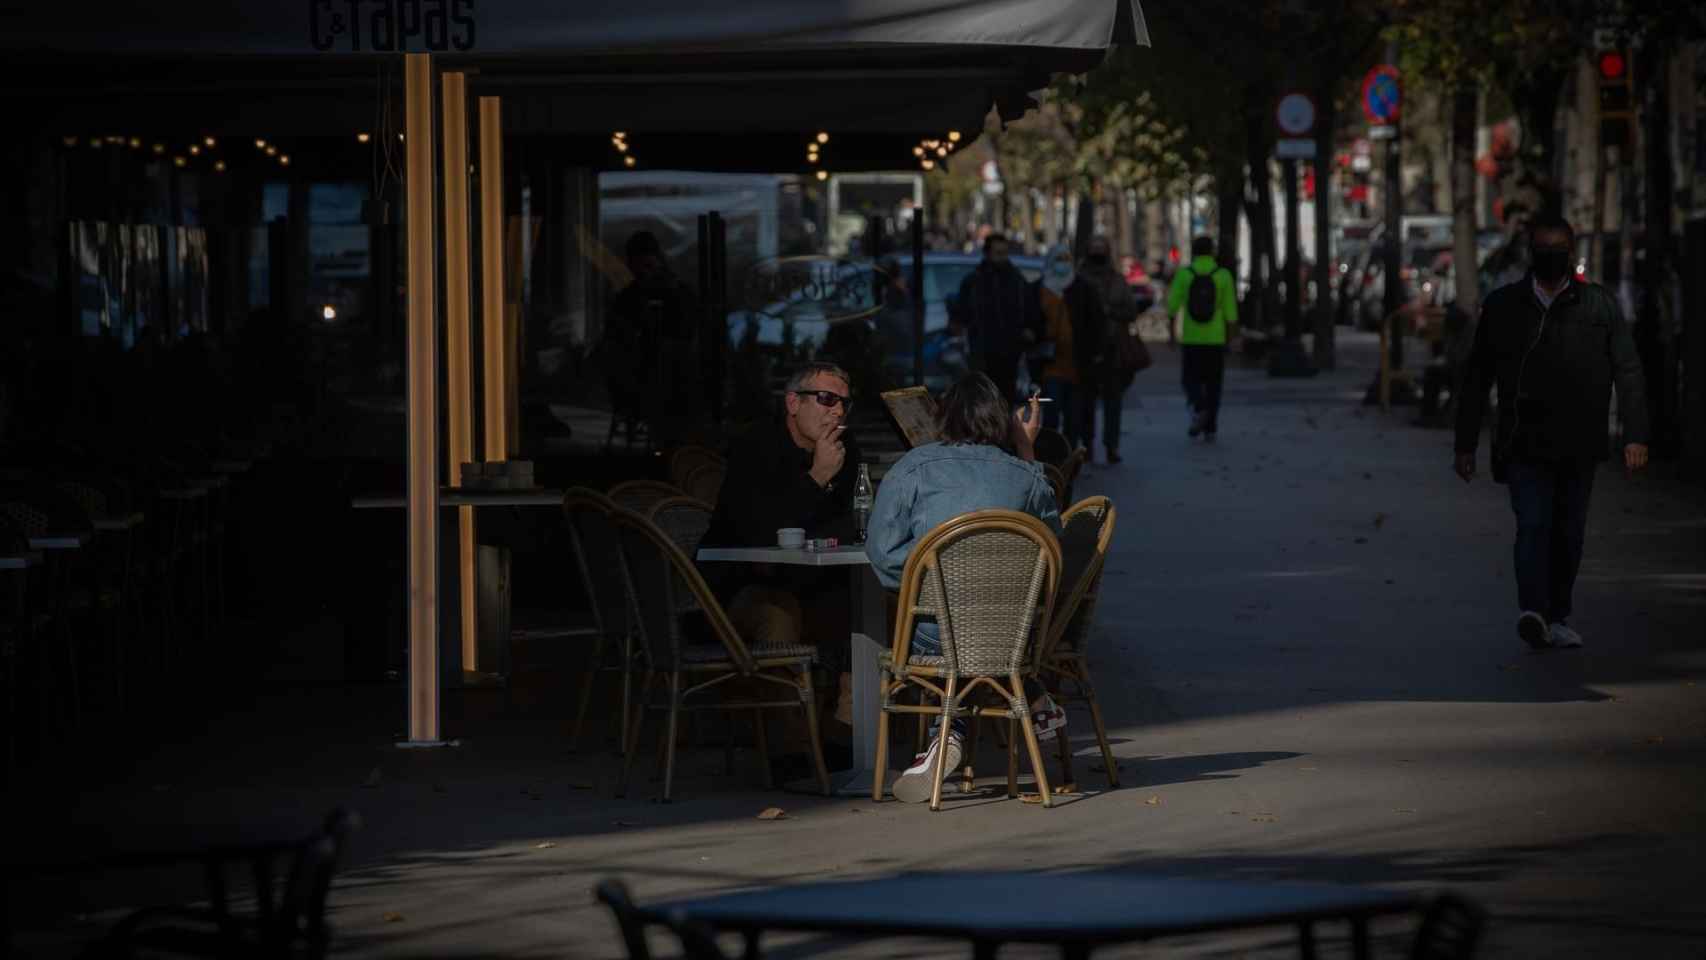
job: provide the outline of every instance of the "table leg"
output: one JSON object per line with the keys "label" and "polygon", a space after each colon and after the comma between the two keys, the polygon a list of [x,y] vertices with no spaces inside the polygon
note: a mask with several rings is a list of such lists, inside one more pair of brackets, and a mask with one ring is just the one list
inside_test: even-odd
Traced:
{"label": "table leg", "polygon": [[852,726],[853,768],[832,775],[832,788],[840,795],[869,797],[874,779],[880,676],[877,659],[889,639],[883,589],[868,565],[849,567],[852,620]]}

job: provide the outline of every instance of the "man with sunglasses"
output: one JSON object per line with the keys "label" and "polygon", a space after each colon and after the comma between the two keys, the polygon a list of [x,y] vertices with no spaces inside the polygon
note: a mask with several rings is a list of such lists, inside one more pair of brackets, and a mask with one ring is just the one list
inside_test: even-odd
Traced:
{"label": "man with sunglasses", "polygon": [[1573,279],[1574,232],[1565,219],[1544,215],[1529,223],[1530,275],[1495,291],[1485,300],[1459,396],[1454,470],[1467,483],[1476,475],[1476,451],[1489,387],[1498,387],[1498,420],[1492,450],[1494,480],[1508,484],[1517,526],[1514,555],[1519,607],[1517,634],[1530,648],[1580,648],[1583,638],[1567,624],[1584,545],[1589,499],[1599,464],[1608,457],[1607,427],[1613,384],[1624,429],[1622,461],[1630,475],[1647,466],[1648,417],[1641,368],[1628,327],[1615,297],[1601,285]]}
{"label": "man with sunglasses", "polygon": [[[748,547],[776,545],[779,528],[803,528],[808,538],[834,537],[851,543],[857,533],[851,502],[859,463],[858,449],[846,427],[852,404],[849,374],[835,364],[814,362],[801,365],[786,382],[781,420],[756,424],[731,448],[728,469],[703,546]],[[848,603],[844,571],[787,566],[767,570],[746,565],[705,564],[700,568],[735,625],[750,642],[758,646],[789,645],[817,641],[820,646],[820,662],[829,672],[843,674],[842,690],[848,689],[850,657]]]}

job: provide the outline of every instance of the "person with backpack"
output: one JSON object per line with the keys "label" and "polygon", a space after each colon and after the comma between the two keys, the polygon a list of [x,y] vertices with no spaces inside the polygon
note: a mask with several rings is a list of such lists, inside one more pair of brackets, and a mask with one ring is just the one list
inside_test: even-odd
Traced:
{"label": "person with backpack", "polygon": [[1229,333],[1237,324],[1237,300],[1232,273],[1216,261],[1214,239],[1199,235],[1192,243],[1193,260],[1175,273],[1167,298],[1167,310],[1170,318],[1179,318],[1178,342],[1182,350],[1182,383],[1192,414],[1188,435],[1213,441],[1216,435]]}

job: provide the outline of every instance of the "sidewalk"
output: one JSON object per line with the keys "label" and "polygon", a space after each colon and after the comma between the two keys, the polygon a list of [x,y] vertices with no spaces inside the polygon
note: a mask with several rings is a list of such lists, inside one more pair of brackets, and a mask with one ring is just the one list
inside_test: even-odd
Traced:
{"label": "sidewalk", "polygon": [[[41,784],[68,793],[14,822],[15,843],[156,846],[249,832],[252,822],[295,831],[338,802],[360,809],[367,823],[331,901],[342,956],[620,956],[620,942],[590,888],[603,875],[623,876],[642,901],[764,885],[925,869],[1118,869],[1193,876],[1314,880],[1461,891],[1495,912],[1487,957],[1699,956],[1706,937],[1699,890],[1706,826],[1706,496],[1677,484],[1668,464],[1633,482],[1609,466],[1599,475],[1574,623],[1588,640],[1585,651],[1530,654],[1516,638],[1509,555],[1512,524],[1503,489],[1482,478],[1468,488],[1450,473],[1450,435],[1407,426],[1414,410],[1362,408],[1374,351],[1341,330],[1342,369],[1307,380],[1274,381],[1258,370],[1230,369],[1218,445],[1189,442],[1174,356],[1163,344],[1127,399],[1122,467],[1091,467],[1076,492],[1112,495],[1121,511],[1100,612],[1095,667],[1125,787],[1103,793],[1088,722],[1073,718],[1081,794],[1052,810],[989,798],[955,798],[945,810],[761,791],[750,750],[725,777],[719,747],[687,751],[674,805],[648,804],[650,756],[642,757],[630,799],[613,799],[609,752],[571,754],[562,735],[573,676],[543,674],[505,715],[494,695],[446,698],[451,720],[483,731],[458,748],[417,753],[388,746],[405,717],[400,689],[312,687],[322,652],[313,636],[300,639],[300,666],[240,715],[223,717],[193,742],[160,747],[103,780]],[[1183,945],[1170,955],[1285,954],[1283,931]],[[905,951],[881,941],[836,954],[887,957]],[[82,894],[117,904],[132,893],[117,887]],[[767,806],[785,807],[786,820],[754,819]],[[979,767],[1001,774],[992,751]],[[920,947],[914,956],[964,952]]]}

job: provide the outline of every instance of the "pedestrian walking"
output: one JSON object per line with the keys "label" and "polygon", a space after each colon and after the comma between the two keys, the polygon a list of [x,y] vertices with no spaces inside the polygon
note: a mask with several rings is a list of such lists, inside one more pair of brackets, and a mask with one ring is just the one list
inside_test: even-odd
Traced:
{"label": "pedestrian walking", "polygon": [[1212,441],[1216,438],[1229,333],[1237,324],[1237,302],[1232,273],[1216,261],[1214,239],[1201,235],[1192,241],[1193,261],[1175,273],[1166,299],[1169,324],[1178,323],[1177,341],[1181,349],[1182,384],[1192,415],[1187,435]]}
{"label": "pedestrian walking", "polygon": [[[1102,361],[1096,364],[1093,376],[1084,378],[1085,388],[1094,392],[1103,414],[1103,443],[1109,465],[1122,463],[1119,446],[1122,423],[1123,396],[1140,365],[1136,356],[1118,348],[1122,342],[1141,348],[1141,342],[1135,340],[1132,328],[1138,313],[1136,299],[1122,273],[1115,268],[1108,239],[1098,234],[1089,241],[1081,274],[1099,300],[1103,314]],[[1086,409],[1085,433],[1093,435],[1095,400]],[[1091,440],[1087,437],[1085,445],[1093,450]]]}
{"label": "pedestrian walking", "polygon": [[1017,387],[1019,367],[1025,348],[1036,341],[1041,329],[1040,306],[1035,292],[1010,260],[1010,245],[1007,236],[991,232],[985,239],[983,259],[974,271],[964,278],[950,312],[953,325],[967,333],[974,369],[985,373],[1012,403],[1020,402]]}
{"label": "pedestrian walking", "polygon": [[1582,636],[1566,624],[1572,611],[1572,593],[1582,557],[1590,496],[1598,464],[1608,457],[1607,426],[1613,383],[1624,428],[1623,463],[1630,474],[1645,468],[1648,458],[1648,415],[1640,363],[1631,333],[1614,295],[1604,287],[1572,278],[1574,231],[1561,217],[1538,217],[1528,227],[1532,269],[1523,279],[1500,288],[1486,298],[1467,363],[1456,422],[1455,471],[1467,483],[1475,477],[1477,446],[1490,385],[1498,390],[1498,421],[1490,456],[1495,481],[1508,484],[1517,524],[1514,555],[1519,607],[1518,636],[1533,649],[1582,647]]}
{"label": "pedestrian walking", "polygon": [[1105,323],[1100,299],[1085,278],[1075,270],[1069,250],[1057,245],[1045,256],[1044,271],[1036,287],[1045,326],[1044,349],[1051,354],[1043,365],[1041,378],[1044,396],[1054,401],[1043,410],[1043,427],[1062,431],[1071,446],[1093,446],[1095,383],[1106,360]]}

